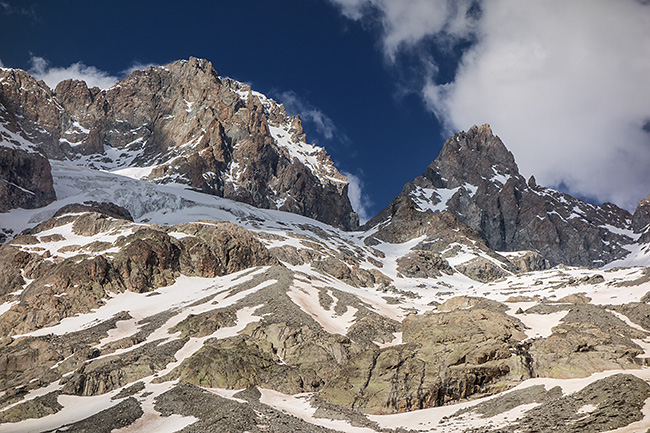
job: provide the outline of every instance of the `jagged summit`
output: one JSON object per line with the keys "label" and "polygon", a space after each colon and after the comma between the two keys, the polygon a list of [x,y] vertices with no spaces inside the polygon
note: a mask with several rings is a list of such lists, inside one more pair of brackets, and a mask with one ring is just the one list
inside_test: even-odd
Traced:
{"label": "jagged summit", "polygon": [[513,156],[498,137],[494,135],[488,125],[475,126],[448,139],[438,157],[427,168],[424,174],[405,185],[402,191],[390,204],[368,223],[367,227],[379,226],[376,237],[383,240],[404,241],[421,235],[434,233],[432,214],[449,213],[462,224],[475,231],[491,250],[504,251],[532,250],[541,254],[554,264],[560,263],[597,267],[629,255],[629,250],[625,246],[633,243],[636,237],[630,225],[632,214],[609,203],[599,206],[595,206],[555,190],[538,186],[533,178],[528,184],[519,171]]}
{"label": "jagged summit", "polygon": [[498,137],[493,134],[490,125],[474,126],[466,132],[458,132],[446,141],[438,157],[427,168],[423,176],[431,180],[434,187],[445,188],[454,188],[467,183],[475,185],[482,183],[483,179],[490,179],[498,176],[507,177],[518,175],[518,169],[513,156]]}
{"label": "jagged summit", "polygon": [[107,90],[89,89],[83,81],[67,80],[59,83],[53,93],[43,82],[38,82],[24,71],[0,70],[0,105],[18,125],[26,139],[51,159],[71,159],[81,165],[113,172],[158,183],[181,183],[207,193],[240,201],[262,208],[277,209],[307,216],[347,230],[357,228],[358,221],[347,196],[348,180],[338,172],[325,150],[307,143],[298,117],[288,116],[283,106],[237,81],[219,76],[209,61],[192,58],[134,72]]}

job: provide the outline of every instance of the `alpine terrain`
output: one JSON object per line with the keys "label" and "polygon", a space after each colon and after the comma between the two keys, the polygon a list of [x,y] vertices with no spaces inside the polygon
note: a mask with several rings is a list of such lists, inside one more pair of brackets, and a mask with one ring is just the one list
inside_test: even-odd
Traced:
{"label": "alpine terrain", "polygon": [[348,198],[348,183],[323,149],[309,144],[298,117],[288,116],[283,106],[239,82],[218,75],[209,61],[193,58],[134,72],[107,90],[87,87],[83,81],[66,80],[52,89],[23,70],[0,68],[0,432],[535,432],[650,432],[650,201],[643,200],[633,214],[612,204],[594,205],[522,178],[513,156],[486,124],[449,137],[438,157],[383,210],[361,228]]}

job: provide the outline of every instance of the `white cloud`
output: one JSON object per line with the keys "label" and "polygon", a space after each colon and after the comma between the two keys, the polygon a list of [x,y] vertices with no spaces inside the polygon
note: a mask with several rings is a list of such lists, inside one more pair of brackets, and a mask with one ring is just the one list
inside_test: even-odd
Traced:
{"label": "white cloud", "polygon": [[650,114],[650,8],[632,0],[587,0],[567,2],[526,2],[507,0],[497,0],[485,4],[480,24],[480,41],[464,54],[454,82],[440,86],[431,81],[424,87],[424,97],[430,108],[452,129],[466,129],[473,124],[489,123],[513,153],[523,173],[534,174],[540,183],[548,185],[565,184],[572,193],[614,202],[632,210],[638,201],[650,192],[650,135],[642,129]]}
{"label": "white cloud", "polygon": [[114,76],[93,66],[88,66],[81,62],[74,63],[67,67],[52,67],[47,60],[41,57],[33,56],[31,59],[31,66],[28,72],[36,78],[44,81],[50,88],[54,89],[59,82],[68,79],[72,79],[85,81],[89,88],[98,87],[102,89],[108,89],[119,80],[119,77]]}
{"label": "white cloud", "polygon": [[0,68],[4,68],[5,67],[2,61],[1,60],[0,58]]}
{"label": "white cloud", "polygon": [[371,218],[370,210],[372,203],[364,191],[364,184],[360,177],[351,173],[345,172],[340,172],[347,177],[349,183],[348,190],[348,196],[353,209],[358,214],[361,225],[363,224]]}
{"label": "white cloud", "polygon": [[[462,55],[456,75],[450,83],[436,82],[435,68],[422,83],[422,95],[426,104],[450,130],[468,129],[472,124],[489,123],[515,156],[523,174],[535,174],[539,183],[554,186],[562,184],[575,194],[613,202],[630,209],[650,192],[650,133],[646,130],[650,116],[650,5],[638,0],[577,0],[571,1],[493,0],[480,2],[480,14],[463,14],[471,9],[464,1],[455,13],[446,1],[330,0],[340,5],[344,14],[354,19],[380,19],[383,30],[383,46],[388,57],[394,58],[394,51],[407,48],[425,49],[422,41],[429,37],[465,40],[471,35],[476,40]],[[422,17],[426,13],[439,17]]]}
{"label": "white cloud", "polygon": [[340,133],[331,118],[319,109],[315,107],[308,102],[301,98],[293,91],[285,91],[274,95],[284,106],[288,114],[293,115],[299,115],[303,121],[311,122],[314,126],[317,133],[327,140],[332,140],[335,136],[340,139],[346,140],[343,134]]}
{"label": "white cloud", "polygon": [[[378,18],[382,26],[384,50],[386,55],[393,61],[398,50],[416,46],[421,40],[427,37],[446,38],[464,38],[473,32],[474,22],[469,12],[474,2],[470,0],[329,0],[339,6],[343,14],[352,19],[358,20]],[[378,17],[372,12],[379,11]]]}

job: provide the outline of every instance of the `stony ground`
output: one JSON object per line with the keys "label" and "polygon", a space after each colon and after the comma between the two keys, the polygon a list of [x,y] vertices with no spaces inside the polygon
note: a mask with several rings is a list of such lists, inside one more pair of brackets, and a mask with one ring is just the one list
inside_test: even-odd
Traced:
{"label": "stony ground", "polygon": [[[125,219],[130,214],[96,205],[66,209],[0,248],[2,282],[0,326],[0,432],[41,431],[251,431],[295,432],[300,431],[567,431],[604,432],[627,426],[632,429],[650,428],[647,412],[650,346],[650,275],[646,268],[587,269],[562,266],[540,270],[517,271],[508,255],[489,255],[464,244],[436,253],[419,249],[427,237],[400,244],[367,242],[364,232],[347,233],[304,218],[274,212],[274,219],[254,217],[260,210],[220,200],[232,222],[146,224]],[[480,258],[502,271],[476,274],[459,265]]]}

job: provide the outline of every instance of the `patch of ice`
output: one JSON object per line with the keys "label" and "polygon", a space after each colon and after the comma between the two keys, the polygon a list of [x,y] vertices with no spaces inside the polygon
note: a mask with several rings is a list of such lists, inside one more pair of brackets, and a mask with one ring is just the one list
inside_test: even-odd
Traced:
{"label": "patch of ice", "polygon": [[610,224],[605,224],[600,227],[602,227],[615,234],[626,236],[633,240],[637,240],[640,236],[641,235],[634,233],[633,229],[627,228],[622,228],[614,226]]}
{"label": "patch of ice", "polygon": [[117,392],[112,392],[97,396],[87,397],[83,397],[68,395],[58,395],[58,403],[64,407],[59,412],[42,418],[35,419],[33,418],[15,423],[10,423],[0,424],[0,433],[28,433],[54,430],[66,424],[71,424],[86,418],[98,412],[115,406],[119,401],[112,401],[111,398]]}
{"label": "patch of ice", "polygon": [[602,269],[613,269],[619,267],[650,267],[650,244],[640,244],[636,244],[626,245],[622,247],[630,252],[625,258],[623,258],[606,264]]}
{"label": "patch of ice", "polygon": [[29,141],[19,134],[11,131],[6,128],[4,124],[0,123],[0,147],[23,150],[29,153],[38,153],[34,144]]}
{"label": "patch of ice", "polygon": [[73,127],[73,129],[75,129],[80,132],[85,134],[89,134],[90,132],[90,130],[82,126],[78,121],[74,121],[72,125]]}
{"label": "patch of ice", "polygon": [[182,239],[188,237],[192,237],[192,236],[186,233],[180,232],[168,232],[167,234],[172,237],[176,239]]}
{"label": "patch of ice", "polygon": [[394,335],[394,339],[392,341],[384,343],[376,343],[380,348],[384,348],[392,346],[394,346],[402,344],[402,332],[397,332],[392,335]]}
{"label": "patch of ice", "polygon": [[508,174],[503,174],[498,171],[495,165],[492,168],[493,172],[493,176],[489,179],[493,182],[500,183],[503,187],[507,182],[512,176]]}
{"label": "patch of ice", "polygon": [[333,182],[338,183],[346,183],[345,180],[336,176],[336,170],[327,158],[324,149],[307,143],[299,139],[293,138],[288,126],[269,126],[269,130],[278,145],[288,151],[291,158],[297,159],[304,165],[325,185]]}
{"label": "patch of ice", "polygon": [[543,338],[549,337],[552,333],[552,328],[560,324],[563,318],[568,314],[568,310],[545,314],[531,314],[527,313],[521,314],[514,314],[520,307],[523,310],[535,304],[533,303],[510,303],[511,308],[508,314],[520,320],[528,329],[525,330],[528,339]]}
{"label": "patch of ice", "polygon": [[586,404],[578,409],[577,412],[579,414],[587,414],[592,412],[596,410],[597,408],[598,407],[591,404]]}
{"label": "patch of ice", "polygon": [[132,424],[119,429],[112,430],[112,433],[149,433],[153,432],[160,433],[173,433],[181,430],[199,420],[192,416],[185,416],[174,414],[167,416],[163,416],[153,408],[155,400],[158,396],[172,388],[175,382],[167,382],[160,384],[152,384],[149,379],[146,388],[146,392],[151,393],[140,401],[144,414]]}

